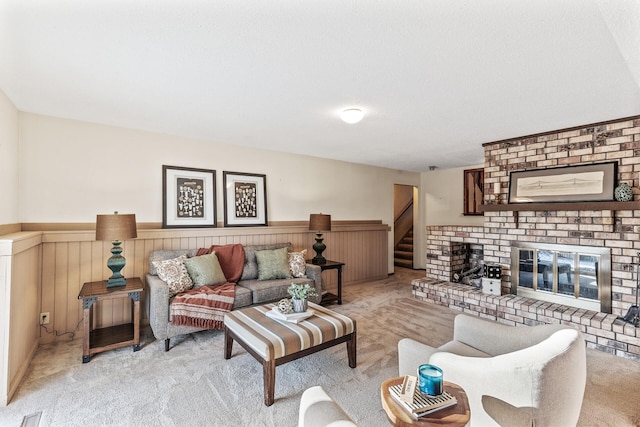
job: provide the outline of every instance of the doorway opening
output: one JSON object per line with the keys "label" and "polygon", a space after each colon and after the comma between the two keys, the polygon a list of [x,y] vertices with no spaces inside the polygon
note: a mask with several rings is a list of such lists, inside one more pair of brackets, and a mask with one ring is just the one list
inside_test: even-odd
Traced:
{"label": "doorway opening", "polygon": [[416,188],[410,185],[394,184],[394,266],[412,269],[414,268],[414,250],[413,235],[415,196]]}

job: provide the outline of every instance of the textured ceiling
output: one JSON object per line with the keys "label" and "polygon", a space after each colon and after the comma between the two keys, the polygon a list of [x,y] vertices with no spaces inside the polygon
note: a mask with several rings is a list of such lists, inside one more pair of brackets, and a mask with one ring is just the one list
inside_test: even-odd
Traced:
{"label": "textured ceiling", "polygon": [[[0,0],[0,88],[21,111],[183,136],[219,142],[329,158],[403,170],[424,171],[431,165],[445,168],[483,163],[481,143],[640,114],[640,8],[637,0],[418,0],[396,1],[349,0],[297,1],[251,0],[216,1],[134,0]],[[367,113],[361,122],[351,126],[338,120],[340,109],[358,105]]]}

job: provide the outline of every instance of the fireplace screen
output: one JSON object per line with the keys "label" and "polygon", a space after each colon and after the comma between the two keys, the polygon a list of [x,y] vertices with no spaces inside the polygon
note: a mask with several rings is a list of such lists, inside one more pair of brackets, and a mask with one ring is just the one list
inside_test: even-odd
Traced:
{"label": "fireplace screen", "polygon": [[609,313],[611,312],[611,272],[610,250],[605,248],[527,243],[519,243],[512,247],[512,279],[515,283],[513,289],[517,289],[518,294],[549,301]]}

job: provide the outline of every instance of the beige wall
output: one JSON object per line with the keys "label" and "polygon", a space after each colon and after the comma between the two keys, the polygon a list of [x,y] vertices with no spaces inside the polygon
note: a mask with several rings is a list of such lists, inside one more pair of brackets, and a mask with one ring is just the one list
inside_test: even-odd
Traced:
{"label": "beige wall", "polygon": [[417,191],[418,209],[420,213],[416,218],[414,227],[422,232],[413,234],[417,242],[414,246],[414,267],[426,269],[426,241],[425,234],[426,226],[433,225],[458,225],[483,226],[484,216],[463,216],[463,170],[474,168],[482,168],[483,165],[473,165],[460,168],[442,169],[437,169],[433,171],[424,172],[420,173],[420,184]]}
{"label": "beige wall", "polygon": [[0,224],[13,224],[19,222],[18,213],[18,112],[14,106],[1,90],[0,93]]}
{"label": "beige wall", "polygon": [[307,220],[310,212],[325,212],[340,220],[379,219],[386,223],[393,223],[393,183],[415,185],[419,184],[419,174],[285,153],[252,149],[213,142],[105,126],[20,112],[21,222],[94,222],[96,213],[109,211],[135,212],[140,222],[160,222],[162,218],[162,164],[217,170],[218,220],[222,220],[223,211],[222,186],[222,170],[267,174],[268,220],[277,221]]}
{"label": "beige wall", "polygon": [[435,171],[423,172],[421,175],[421,188],[423,196],[423,207],[425,214],[426,221],[425,226],[436,225],[459,225],[482,226],[484,222],[484,216],[467,216],[463,215],[464,204],[463,185],[463,173],[465,169],[482,168],[485,166],[481,165],[469,166],[459,168],[443,169],[436,169]]}
{"label": "beige wall", "polygon": [[[419,185],[420,174],[285,153],[239,147],[219,143],[100,125],[20,112],[20,223],[61,222],[94,222],[96,213],[108,213],[116,210],[123,213],[135,213],[139,222],[162,222],[162,164],[217,170],[217,209],[219,222],[223,220],[222,170],[266,174],[269,221],[307,221],[311,212],[330,213],[333,220],[380,220],[386,224],[393,225],[393,184]],[[392,242],[390,238],[388,269],[393,272]]]}

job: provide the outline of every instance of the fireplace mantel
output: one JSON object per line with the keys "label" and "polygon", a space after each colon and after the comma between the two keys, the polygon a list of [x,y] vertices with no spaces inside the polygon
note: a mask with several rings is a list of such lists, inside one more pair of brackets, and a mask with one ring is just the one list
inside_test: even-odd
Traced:
{"label": "fireplace mantel", "polygon": [[540,203],[482,204],[479,210],[488,212],[493,211],[558,211],[563,210],[568,211],[591,210],[640,210],[640,201],[629,201],[625,202],[611,201],[592,201],[588,202],[562,202]]}
{"label": "fireplace mantel", "polygon": [[519,211],[589,211],[600,210],[604,211],[608,210],[612,212],[611,216],[615,219],[615,215],[613,212],[623,210],[640,210],[640,201],[629,201],[625,202],[613,201],[592,201],[588,202],[563,202],[541,203],[530,203],[484,204],[480,206],[480,212],[489,212],[512,211],[514,216],[516,227],[519,225]]}

